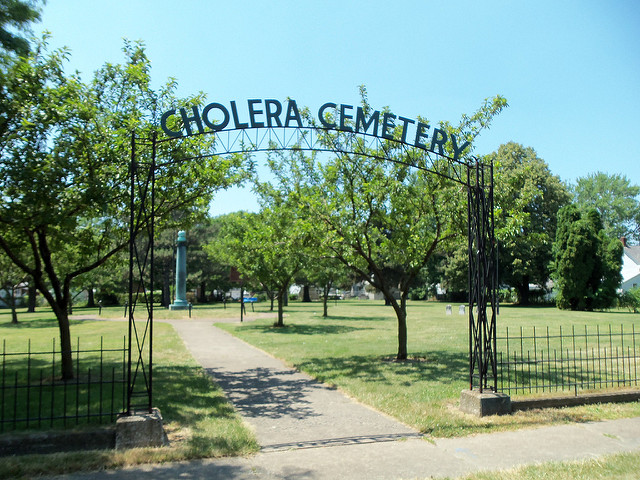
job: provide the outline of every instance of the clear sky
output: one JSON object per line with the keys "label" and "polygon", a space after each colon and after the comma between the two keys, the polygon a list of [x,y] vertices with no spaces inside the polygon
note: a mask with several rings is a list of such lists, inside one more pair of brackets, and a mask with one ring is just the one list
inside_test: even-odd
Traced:
{"label": "clear sky", "polygon": [[[486,98],[501,94],[507,98],[509,106],[475,142],[475,155],[488,154],[510,140],[534,148],[555,175],[568,182],[597,171],[625,174],[634,184],[640,184],[640,2],[636,0],[596,0],[479,1],[475,0],[315,1],[107,0],[48,0],[35,31],[49,30],[53,47],[67,46],[71,52],[69,68],[80,71],[86,81],[104,62],[123,62],[122,39],[143,40],[152,63],[154,80],[159,84],[174,76],[179,82],[179,94],[185,96],[203,91],[209,100],[227,104],[232,100],[292,98],[313,111],[326,102],[358,105],[358,85],[366,85],[370,104],[378,109],[388,105],[394,113],[410,118],[424,117],[435,123],[444,119],[456,125],[462,114],[475,112]],[[213,215],[257,207],[249,190],[235,190],[218,196],[212,208]]]}

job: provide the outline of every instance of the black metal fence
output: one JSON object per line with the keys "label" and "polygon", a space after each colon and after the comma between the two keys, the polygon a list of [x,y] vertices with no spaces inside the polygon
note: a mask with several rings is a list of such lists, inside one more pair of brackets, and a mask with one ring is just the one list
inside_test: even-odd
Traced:
{"label": "black metal fence", "polygon": [[120,347],[106,348],[102,336],[98,347],[81,349],[79,338],[73,353],[75,379],[66,381],[61,381],[59,352],[54,339],[50,351],[32,351],[30,339],[26,351],[17,353],[8,351],[6,341],[3,341],[0,377],[0,432],[36,428],[61,428],[83,424],[102,423],[112,423],[126,408],[127,372],[127,351],[125,337]]}
{"label": "black metal fence", "polygon": [[638,374],[640,370],[640,332],[636,332],[635,326],[614,328],[610,325],[602,330],[599,326],[579,328],[572,327],[568,330],[560,328],[557,334],[551,333],[548,327],[542,331],[533,327],[527,330],[521,327],[516,334],[510,334],[508,327],[504,337],[497,337],[498,352],[499,390],[510,395],[520,395],[551,392],[572,392],[577,396],[579,391],[586,391],[625,387],[636,387],[640,381]]}

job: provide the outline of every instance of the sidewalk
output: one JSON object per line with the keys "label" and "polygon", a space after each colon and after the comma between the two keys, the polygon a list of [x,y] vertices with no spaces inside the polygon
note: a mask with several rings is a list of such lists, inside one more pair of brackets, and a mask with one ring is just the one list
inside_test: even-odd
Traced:
{"label": "sidewalk", "polygon": [[252,458],[236,458],[144,466],[130,469],[63,477],[77,479],[251,479],[418,479],[459,476],[474,471],[503,469],[523,464],[591,458],[606,454],[640,449],[640,418],[604,422],[566,425],[450,439],[425,439],[419,432],[316,382],[306,375],[286,367],[280,361],[213,326],[211,321],[171,321],[196,359],[223,389],[248,424],[254,429],[262,450]]}

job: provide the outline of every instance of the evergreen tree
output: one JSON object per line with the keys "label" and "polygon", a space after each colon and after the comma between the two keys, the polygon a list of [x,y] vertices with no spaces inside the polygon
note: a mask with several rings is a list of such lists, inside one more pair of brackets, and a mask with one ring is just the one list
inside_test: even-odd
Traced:
{"label": "evergreen tree", "polygon": [[618,240],[607,238],[600,215],[594,208],[582,214],[575,205],[571,204],[561,209],[558,214],[558,225],[555,242],[553,247],[554,259],[553,264],[555,287],[557,291],[556,304],[560,309],[585,310],[604,309],[612,306],[616,297],[616,291],[621,281],[622,245]]}

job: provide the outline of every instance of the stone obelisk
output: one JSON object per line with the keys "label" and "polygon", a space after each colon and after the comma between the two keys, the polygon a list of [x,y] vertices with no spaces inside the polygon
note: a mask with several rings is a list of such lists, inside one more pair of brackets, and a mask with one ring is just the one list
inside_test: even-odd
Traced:
{"label": "stone obelisk", "polygon": [[186,231],[179,231],[177,241],[176,270],[175,299],[174,303],[169,306],[170,310],[179,310],[188,309],[189,307],[186,297],[186,279],[187,275],[186,268]]}

